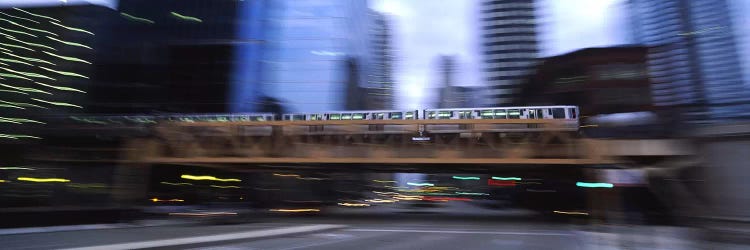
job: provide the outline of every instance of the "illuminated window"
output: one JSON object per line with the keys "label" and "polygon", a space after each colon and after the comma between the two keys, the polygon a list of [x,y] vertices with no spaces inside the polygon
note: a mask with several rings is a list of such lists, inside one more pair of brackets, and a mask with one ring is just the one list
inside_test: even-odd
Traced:
{"label": "illuminated window", "polygon": [[402,119],[402,113],[400,112],[393,112],[389,114],[391,120],[392,119]]}
{"label": "illuminated window", "polygon": [[483,110],[482,109],[481,114],[482,119],[493,119],[493,111],[491,110]]}
{"label": "illuminated window", "polygon": [[294,115],[293,118],[293,120],[306,120],[306,119],[305,115]]}
{"label": "illuminated window", "polygon": [[436,112],[432,111],[428,112],[428,116],[427,114],[428,119],[436,119]]}
{"label": "illuminated window", "polygon": [[355,113],[354,115],[353,113],[352,119],[355,120],[362,120],[364,118],[364,114],[362,113]]}
{"label": "illuminated window", "polygon": [[385,116],[385,114],[383,113],[377,113],[373,114],[374,119],[379,120],[383,120]]}
{"label": "illuminated window", "polygon": [[495,118],[498,119],[505,119],[507,118],[507,114],[506,110],[495,110],[494,113]]}
{"label": "illuminated window", "polygon": [[340,120],[341,118],[340,114],[331,114],[330,116],[330,120]]}
{"label": "illuminated window", "polygon": [[472,118],[471,113],[471,111],[459,111],[459,119],[470,119]]}
{"label": "illuminated window", "polygon": [[414,119],[414,112],[407,112],[405,116],[405,119]]}
{"label": "illuminated window", "polygon": [[341,119],[344,120],[350,120],[352,118],[352,114],[348,113],[344,113],[346,114],[342,114]]}
{"label": "illuminated window", "polygon": [[452,111],[440,111],[438,114],[438,119],[450,119],[452,117],[453,113]]}
{"label": "illuminated window", "polygon": [[511,119],[520,119],[520,110],[516,109],[510,109],[512,110],[508,110],[508,118]]}

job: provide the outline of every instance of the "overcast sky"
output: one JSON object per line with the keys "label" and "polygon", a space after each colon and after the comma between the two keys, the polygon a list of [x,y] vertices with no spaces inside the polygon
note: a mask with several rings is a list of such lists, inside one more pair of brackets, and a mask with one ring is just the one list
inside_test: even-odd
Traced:
{"label": "overcast sky", "polygon": [[[457,55],[459,66],[457,85],[481,86],[479,70],[479,17],[478,0],[371,0],[371,7],[376,10],[390,14],[394,30],[393,42],[397,50],[396,75],[398,100],[397,107],[406,108],[417,108],[435,101],[435,91],[431,89],[432,83],[436,81],[435,62],[438,55]],[[605,46],[625,43],[625,33],[618,30],[624,28],[621,23],[616,23],[620,0],[546,0],[538,2],[537,10],[541,56],[549,56],[559,54],[586,47]]]}

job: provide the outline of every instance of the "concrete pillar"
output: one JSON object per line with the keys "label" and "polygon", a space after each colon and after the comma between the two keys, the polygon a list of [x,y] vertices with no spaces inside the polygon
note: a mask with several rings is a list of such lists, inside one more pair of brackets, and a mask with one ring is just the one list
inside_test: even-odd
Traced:
{"label": "concrete pillar", "polygon": [[709,204],[702,214],[706,221],[707,229],[714,232],[713,236],[750,239],[750,189],[750,123],[738,124],[716,125],[699,128],[694,134],[698,137],[698,151],[705,168],[705,179],[703,187],[706,191]]}

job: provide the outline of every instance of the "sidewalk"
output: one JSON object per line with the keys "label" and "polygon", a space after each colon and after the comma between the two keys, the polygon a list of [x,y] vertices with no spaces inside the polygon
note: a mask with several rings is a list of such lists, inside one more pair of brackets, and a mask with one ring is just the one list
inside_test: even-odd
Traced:
{"label": "sidewalk", "polygon": [[709,242],[705,241],[701,231],[699,229],[683,227],[653,226],[617,226],[608,225],[604,226],[593,226],[586,228],[573,229],[581,243],[583,249],[612,250],[616,249],[641,250],[639,249],[676,250],[731,249],[748,249],[748,246],[739,244]]}
{"label": "sidewalk", "polygon": [[178,225],[185,225],[195,223],[195,221],[168,219],[162,219],[160,220],[142,220],[129,223],[94,224],[76,225],[55,226],[39,227],[8,228],[4,229],[0,229],[0,235],[10,235],[21,234],[40,233],[62,232],[71,231],[92,230],[109,229],[132,228]]}

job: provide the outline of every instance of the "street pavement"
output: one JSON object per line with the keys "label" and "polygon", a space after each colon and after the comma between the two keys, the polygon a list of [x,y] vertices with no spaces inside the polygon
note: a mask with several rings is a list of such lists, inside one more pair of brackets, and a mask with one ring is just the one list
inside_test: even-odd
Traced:
{"label": "street pavement", "polygon": [[[165,224],[161,226],[112,228],[71,231],[8,234],[0,236],[0,249],[57,249],[87,247],[96,247],[91,249],[132,249],[138,246],[156,246],[160,249],[392,249],[669,249],[746,249],[745,246],[726,244],[722,245],[702,243],[696,230],[688,228],[645,226],[593,226],[544,221],[533,215],[515,210],[487,210],[465,203],[457,202],[416,213],[402,207],[389,205],[378,208],[338,208],[335,214],[293,214],[262,219],[258,222],[231,225],[189,224]],[[374,215],[368,216],[368,210]]]}

